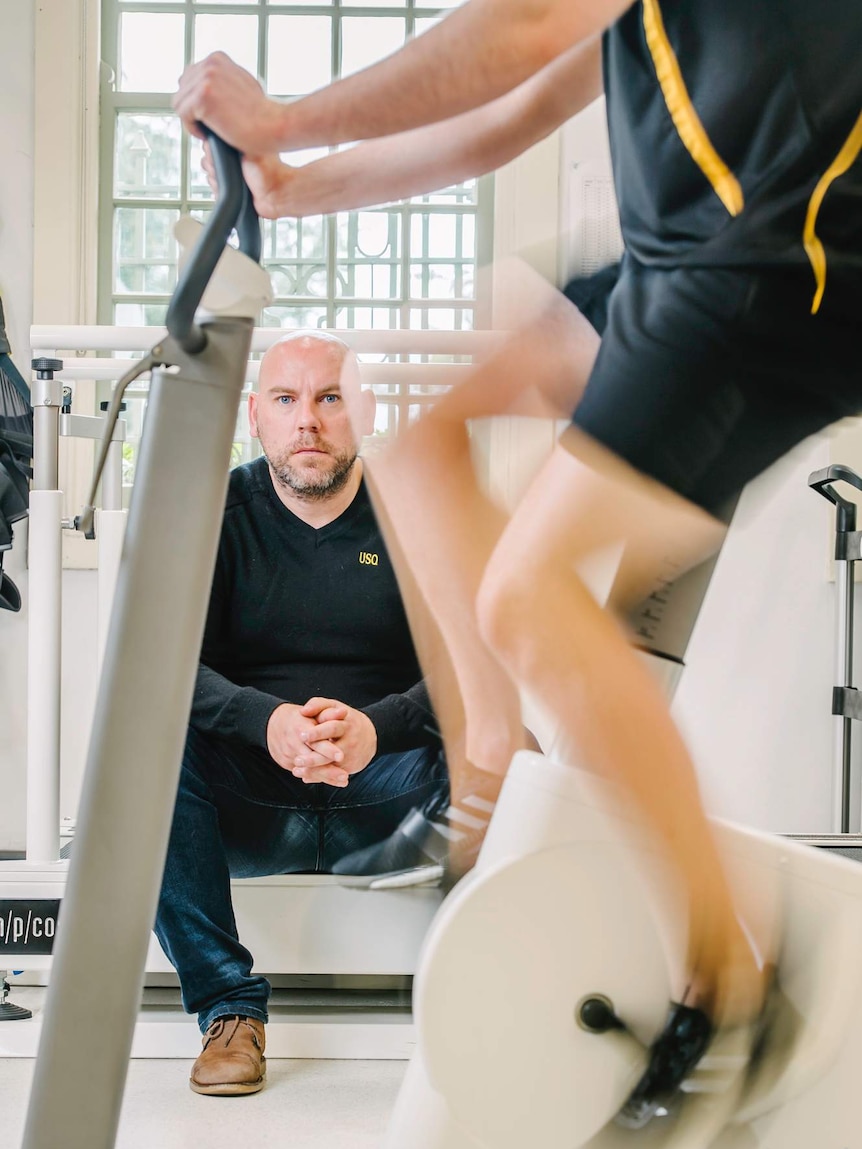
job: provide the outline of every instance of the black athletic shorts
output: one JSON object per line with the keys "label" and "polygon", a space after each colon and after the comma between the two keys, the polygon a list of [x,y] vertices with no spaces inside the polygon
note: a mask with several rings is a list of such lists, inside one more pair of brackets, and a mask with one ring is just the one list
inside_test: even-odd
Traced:
{"label": "black athletic shorts", "polygon": [[862,273],[830,269],[820,313],[810,315],[815,282],[809,268],[689,268],[669,270],[646,268],[626,255],[619,281],[611,296],[608,319],[597,361],[572,423],[639,470],[714,513],[750,481],[800,441],[842,417],[862,413],[862,370],[858,317],[862,308]]}
{"label": "black athletic shorts", "polygon": [[603,335],[607,325],[608,307],[611,294],[618,281],[621,269],[621,262],[615,262],[589,275],[577,276],[569,281],[563,289],[563,293],[578,309],[590,323],[599,335]]}

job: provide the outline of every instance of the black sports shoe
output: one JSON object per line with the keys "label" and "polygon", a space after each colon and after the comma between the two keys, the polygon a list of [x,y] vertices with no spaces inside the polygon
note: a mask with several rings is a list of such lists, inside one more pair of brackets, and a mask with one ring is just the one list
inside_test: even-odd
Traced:
{"label": "black sports shoe", "polygon": [[714,1033],[714,1023],[701,1009],[672,1002],[664,1028],[650,1048],[647,1068],[615,1118],[616,1123],[630,1129],[642,1128],[656,1115],[657,1111],[672,1105],[683,1084],[704,1056]]}
{"label": "black sports shoe", "polygon": [[346,885],[382,888],[438,883],[449,889],[474,865],[491,818],[501,779],[475,770],[476,778],[471,777],[471,790],[454,804],[450,802],[448,792],[436,795],[408,813],[392,834],[379,842],[354,852],[339,860],[332,868],[333,873],[344,879]]}

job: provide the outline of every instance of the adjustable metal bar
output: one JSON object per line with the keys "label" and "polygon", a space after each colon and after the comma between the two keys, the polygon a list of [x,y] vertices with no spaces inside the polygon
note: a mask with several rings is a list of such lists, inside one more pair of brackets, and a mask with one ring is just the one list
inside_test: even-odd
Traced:
{"label": "adjustable metal bar", "polygon": [[30,495],[28,537],[29,579],[27,789],[26,851],[29,862],[48,863],[60,860],[59,824],[61,688],[60,655],[62,611],[61,589],[62,569],[62,493],[59,489],[59,424],[64,385],[42,370],[32,385],[34,421],[34,484]]}
{"label": "adjustable metal bar", "polygon": [[148,372],[156,365],[166,365],[166,360],[164,350],[169,341],[163,340],[142,359],[135,362],[134,366],[118,381],[106,412],[103,427],[103,435],[99,448],[87,502],[81,512],[75,519],[75,528],[83,533],[88,538],[95,538],[95,497],[100,480],[113,444],[120,413],[124,408],[123,397],[127,388],[135,379]]}
{"label": "adjustable metal bar", "polygon": [[[251,318],[221,318],[197,327],[192,316],[180,314],[182,344],[171,338],[161,340],[141,366],[153,366],[149,404],[98,695],[77,827],[25,1129],[22,1149],[111,1149],[115,1142],[150,935],[156,911],[227,488],[231,448],[253,326]],[[200,298],[214,266],[207,228],[184,273],[191,299]],[[107,419],[99,466],[104,462],[121,396],[115,393]],[[93,970],[110,963],[110,977],[94,978]]]}
{"label": "adjustable metal bar", "polygon": [[55,490],[58,485],[59,463],[59,424],[63,385],[61,380],[53,379],[36,379],[32,385],[34,428],[34,463],[33,490]]}
{"label": "adjustable metal bar", "polygon": [[[65,437],[71,437],[85,439],[102,440],[105,429],[105,418],[101,416],[88,416],[69,413],[60,415],[60,436]],[[125,427],[118,422],[114,424],[111,435],[112,440],[121,441],[125,438]],[[69,377],[64,366],[63,370],[64,376]]]}
{"label": "adjustable metal bar", "polygon": [[[164,347],[165,357],[181,367],[178,375],[155,370],[100,686],[78,821],[23,1144],[24,1149],[111,1149],[116,1135],[150,932],[154,921],[227,486],[230,455],[252,322],[233,318],[206,325],[207,347],[193,358],[174,346]],[[109,966],[110,976],[94,977],[94,971]]]}
{"label": "adjustable metal bar", "polygon": [[56,489],[34,490],[30,494],[28,543],[29,577],[28,611],[29,617],[27,685],[28,692],[26,855],[29,863],[49,863],[58,861],[60,856],[60,773],[62,570],[62,492]]}
{"label": "adjustable metal bar", "polygon": [[[836,561],[836,680],[840,685],[833,690],[833,714],[835,690],[839,692],[846,702],[852,689],[853,673],[853,654],[855,563],[851,561]],[[834,754],[834,781],[833,785],[834,823],[842,834],[850,831],[850,800],[852,765],[851,747],[852,739],[851,717],[839,713],[836,719],[836,744]]]}

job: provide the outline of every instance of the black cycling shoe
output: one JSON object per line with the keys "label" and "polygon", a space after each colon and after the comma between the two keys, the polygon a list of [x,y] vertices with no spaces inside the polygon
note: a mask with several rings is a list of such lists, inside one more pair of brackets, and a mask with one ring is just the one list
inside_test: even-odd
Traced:
{"label": "black cycling shoe", "polygon": [[703,1010],[672,1002],[664,1028],[649,1050],[649,1062],[643,1075],[615,1118],[616,1124],[632,1129],[642,1128],[655,1116],[658,1110],[672,1106],[675,1098],[706,1052],[715,1032],[713,1022]]}
{"label": "black cycling shoe", "polygon": [[435,821],[448,807],[448,793],[431,797],[423,806],[412,809],[389,836],[369,846],[356,850],[338,861],[332,868],[333,873],[348,880],[349,885],[371,885],[375,879],[385,877],[393,878],[409,874],[416,875],[417,882],[439,880],[448,854],[448,841],[435,827]]}
{"label": "black cycling shoe", "polygon": [[383,888],[438,883],[448,890],[475,864],[494,808],[500,780],[490,775],[483,776],[477,771],[477,778],[471,778],[471,790],[454,804],[450,803],[448,790],[436,795],[409,812],[392,834],[378,843],[356,851],[339,860],[332,868],[332,872],[343,879],[345,885]]}

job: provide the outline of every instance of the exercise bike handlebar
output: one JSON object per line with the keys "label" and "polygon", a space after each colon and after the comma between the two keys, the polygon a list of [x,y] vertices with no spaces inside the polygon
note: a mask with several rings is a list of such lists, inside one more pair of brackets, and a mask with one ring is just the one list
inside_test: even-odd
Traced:
{"label": "exercise bike handlebar", "polygon": [[167,312],[166,325],[168,332],[188,354],[197,354],[206,344],[206,335],[194,321],[195,314],[233,228],[237,229],[240,251],[256,262],[260,262],[261,240],[259,221],[250,192],[243,178],[240,153],[204,126],[211,149],[219,190],[218,199],[201,237],[181,275]]}

